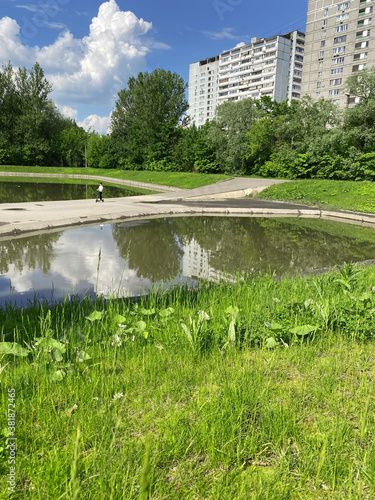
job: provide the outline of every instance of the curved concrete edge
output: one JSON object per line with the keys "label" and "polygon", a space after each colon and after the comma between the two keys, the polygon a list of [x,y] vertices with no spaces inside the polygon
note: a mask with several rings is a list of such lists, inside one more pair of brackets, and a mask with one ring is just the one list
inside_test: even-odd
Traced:
{"label": "curved concrete edge", "polygon": [[[254,188],[244,188],[236,191],[232,191],[212,194],[210,195],[188,196],[184,198],[187,201],[200,201],[221,200],[242,198],[255,195],[266,189],[269,186],[261,186]],[[219,182],[224,182],[223,180]]]}
{"label": "curved concrete edge", "polygon": [[131,206],[124,212],[113,211],[105,213],[98,213],[81,217],[62,217],[56,220],[50,220],[46,221],[38,220],[19,221],[0,225],[0,240],[8,239],[14,237],[23,237],[29,234],[60,230],[77,227],[81,227],[99,224],[114,223],[137,219],[192,216],[200,216],[204,215],[217,216],[260,217],[274,217],[317,218],[375,228],[375,216],[361,213],[353,213],[315,209],[288,209],[256,208],[198,207],[190,207],[174,205],[155,205],[139,203]]}

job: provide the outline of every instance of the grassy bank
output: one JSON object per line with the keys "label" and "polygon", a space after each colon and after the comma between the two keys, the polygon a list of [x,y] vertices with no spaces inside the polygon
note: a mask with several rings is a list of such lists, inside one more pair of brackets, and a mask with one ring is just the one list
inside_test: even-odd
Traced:
{"label": "grassy bank", "polygon": [[309,179],[283,183],[271,186],[257,195],[257,198],[293,202],[323,208],[330,208],[371,213],[375,213],[375,184],[368,181],[361,182],[347,181],[317,180]]}
{"label": "grassy bank", "polygon": [[[35,177],[28,177],[0,176],[0,184],[9,183],[23,183],[42,184],[52,184],[75,185],[79,184],[81,185],[94,186],[98,187],[98,180],[94,179],[83,179],[85,180],[66,178]],[[157,191],[143,189],[131,186],[127,186],[123,184],[116,183],[114,178],[114,182],[105,182],[105,187],[115,187],[122,190],[126,191],[130,191],[136,195],[147,195],[157,193]],[[5,200],[6,196],[5,194],[4,198]]]}
{"label": "grassy bank", "polygon": [[5,172],[34,173],[64,174],[91,175],[98,181],[103,177],[108,177],[134,181],[158,184],[190,189],[216,183],[222,180],[229,179],[231,176],[219,174],[205,174],[178,172],[161,172],[139,171],[127,171],[115,169],[74,168],[40,167],[5,166],[0,166],[0,171]]}
{"label": "grassy bank", "polygon": [[[257,198],[292,202],[329,209],[338,209],[371,213],[375,213],[375,185],[371,182],[336,181],[328,180],[315,180],[307,179],[278,184],[271,186],[257,195]],[[0,166],[0,171],[5,172],[46,173],[91,175],[93,184],[97,183],[103,177],[110,177],[114,179],[113,185],[116,185],[116,178],[126,180],[159,184],[191,189],[215,183],[230,178],[230,176],[217,174],[201,174],[195,173],[173,172],[125,171],[114,169],[70,168],[42,167]],[[57,181],[44,178],[38,182],[53,182]],[[77,181],[67,179],[62,182],[74,183]],[[30,178],[16,178],[22,181],[30,181]],[[9,182],[15,178],[8,178]],[[39,181],[36,177],[33,182]]]}
{"label": "grassy bank", "polygon": [[[2,413],[0,417],[0,430],[7,427],[8,394],[15,394],[17,447],[14,498],[119,499],[170,499],[193,498],[215,499],[344,498],[375,498],[374,383],[375,352],[373,318],[375,307],[375,269],[346,266],[340,271],[319,276],[275,278],[271,276],[256,276],[243,283],[204,286],[198,291],[177,290],[134,303],[118,299],[105,302],[76,301],[49,308],[33,305],[27,310],[7,308],[0,312],[3,337],[9,344],[0,344],[3,355],[1,359]],[[9,453],[3,429],[0,498],[10,498],[7,481]]]}

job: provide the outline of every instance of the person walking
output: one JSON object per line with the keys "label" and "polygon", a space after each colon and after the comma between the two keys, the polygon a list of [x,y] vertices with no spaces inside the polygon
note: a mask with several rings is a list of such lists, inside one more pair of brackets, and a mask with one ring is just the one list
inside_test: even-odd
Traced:
{"label": "person walking", "polygon": [[105,201],[102,199],[103,187],[102,183],[100,182],[99,186],[97,190],[97,197],[96,202],[100,201],[103,202]]}

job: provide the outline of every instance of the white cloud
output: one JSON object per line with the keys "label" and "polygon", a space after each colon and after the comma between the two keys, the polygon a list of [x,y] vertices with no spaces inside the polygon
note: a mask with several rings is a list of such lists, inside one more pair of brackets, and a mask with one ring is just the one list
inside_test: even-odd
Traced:
{"label": "white cloud", "polygon": [[[151,38],[152,23],[139,18],[130,11],[121,11],[115,0],[109,0],[100,6],[97,16],[92,19],[88,35],[79,40],[68,30],[62,31],[53,44],[40,47],[23,44],[20,37],[21,29],[18,23],[9,17],[0,18],[0,64],[10,60],[14,67],[23,66],[30,68],[37,60],[44,70],[47,78],[52,84],[54,89],[51,96],[58,106],[78,107],[84,105],[113,107],[118,91],[125,87],[130,76],[136,75],[146,67],[146,55],[152,50],[170,48],[166,45],[155,41]],[[103,125],[107,118],[93,115],[85,119]]]}
{"label": "white cloud", "polygon": [[11,61],[13,65],[17,66],[26,63],[30,63],[30,56],[32,62],[36,61],[29,47],[23,46],[19,39],[20,27],[16,21],[8,17],[3,17],[0,21],[0,62],[5,63]]}
{"label": "white cloud", "polygon": [[77,110],[65,105],[60,108],[61,113],[65,116],[72,119],[76,120],[78,116],[78,112]]}
{"label": "white cloud", "polygon": [[206,31],[202,31],[203,34],[213,40],[221,40],[225,39],[234,40],[239,39],[244,37],[242,36],[237,36],[232,33],[233,29],[234,28],[228,27],[223,27],[221,31],[219,32]]}
{"label": "white cloud", "polygon": [[76,123],[81,127],[88,131],[95,131],[100,134],[104,134],[108,133],[108,131],[110,124],[110,116],[106,116],[102,117],[95,114],[90,115],[82,121]]}
{"label": "white cloud", "polygon": [[41,12],[41,8],[36,5],[17,5],[14,7],[27,10],[31,12]]}

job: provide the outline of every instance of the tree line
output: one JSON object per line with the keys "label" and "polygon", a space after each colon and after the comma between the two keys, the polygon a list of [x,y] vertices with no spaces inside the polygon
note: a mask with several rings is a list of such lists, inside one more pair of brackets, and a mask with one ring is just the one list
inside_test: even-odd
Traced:
{"label": "tree line", "polygon": [[227,101],[217,107],[214,120],[198,128],[189,122],[186,94],[187,85],[178,74],[159,69],[130,78],[127,87],[119,92],[111,118],[110,134],[100,135],[91,131],[87,132],[73,120],[62,115],[49,96],[53,89],[38,62],[29,71],[24,68],[14,69],[9,61],[0,72],[0,165],[83,166],[140,170],[209,172],[291,178],[325,178],[358,180],[375,178],[375,68],[363,70],[350,76],[346,82],[347,95],[360,97],[356,106],[341,110],[330,100],[320,99],[315,101],[308,97],[296,101],[277,103],[266,96],[258,100]]}

